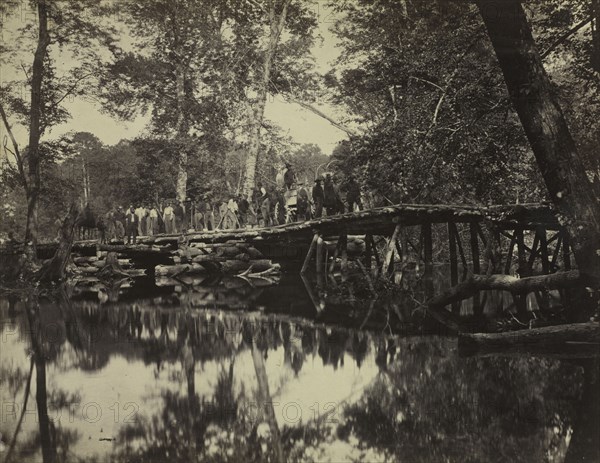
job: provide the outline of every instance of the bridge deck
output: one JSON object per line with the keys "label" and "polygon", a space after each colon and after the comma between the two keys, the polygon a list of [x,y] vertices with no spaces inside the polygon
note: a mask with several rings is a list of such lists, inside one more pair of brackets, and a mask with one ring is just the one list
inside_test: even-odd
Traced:
{"label": "bridge deck", "polygon": [[[499,227],[506,229],[536,229],[540,227],[550,230],[560,230],[560,225],[552,208],[542,204],[532,204],[480,207],[455,205],[425,205],[401,204],[332,216],[301,222],[270,227],[199,232],[188,232],[185,237],[192,242],[223,242],[234,239],[238,240],[280,243],[309,243],[315,231],[320,231],[324,236],[344,234],[359,235],[368,233],[374,235],[390,235],[398,223],[404,226],[413,226],[425,223],[469,223],[489,220]],[[162,235],[137,237],[137,244],[158,245],[176,244],[181,235]],[[87,240],[74,242],[74,250],[81,251],[97,246],[97,240]],[[39,245],[40,254],[48,255],[57,247],[55,243]]]}

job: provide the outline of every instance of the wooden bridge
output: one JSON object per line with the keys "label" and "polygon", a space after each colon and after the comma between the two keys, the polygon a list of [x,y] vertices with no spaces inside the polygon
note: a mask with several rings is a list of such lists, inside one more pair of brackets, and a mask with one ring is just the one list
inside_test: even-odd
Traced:
{"label": "wooden bridge", "polygon": [[[234,240],[247,242],[259,247],[282,247],[299,252],[289,254],[304,259],[303,273],[309,269],[311,259],[315,257],[317,273],[334,267],[327,261],[339,259],[344,270],[348,259],[348,241],[359,242],[358,249],[365,266],[370,269],[373,259],[380,271],[391,272],[395,260],[419,257],[426,266],[433,264],[434,260],[451,263],[451,284],[458,281],[459,266],[465,269],[470,263],[473,273],[480,273],[483,265],[494,265],[494,273],[509,273],[516,262],[519,275],[529,275],[535,267],[547,274],[560,268],[569,269],[571,265],[568,238],[551,207],[543,204],[508,205],[483,207],[452,205],[403,204],[270,227],[198,232],[192,231],[182,235],[163,235],[138,237],[136,246],[113,240],[107,244],[101,244],[96,240],[74,242],[73,251],[85,255],[95,254],[97,250],[116,251],[128,257],[170,254],[183,243],[221,243]],[[56,247],[55,243],[38,245],[39,257],[49,257]]]}

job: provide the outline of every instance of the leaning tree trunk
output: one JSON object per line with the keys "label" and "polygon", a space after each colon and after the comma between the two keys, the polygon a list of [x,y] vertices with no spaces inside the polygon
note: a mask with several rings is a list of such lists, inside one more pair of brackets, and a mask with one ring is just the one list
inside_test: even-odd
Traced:
{"label": "leaning tree trunk", "polygon": [[184,142],[187,134],[184,110],[185,102],[184,75],[184,66],[180,62],[176,69],[176,90],[177,112],[176,135],[180,143],[178,145],[179,150],[178,169],[176,184],[176,196],[179,201],[185,201],[187,193],[187,175],[188,161],[187,146]]}
{"label": "leaning tree trunk", "polygon": [[270,36],[264,56],[261,79],[258,84],[257,93],[257,99],[252,112],[252,118],[250,132],[248,153],[246,163],[246,168],[243,192],[246,197],[250,196],[254,188],[256,168],[260,147],[260,133],[263,121],[266,102],[268,94],[268,90],[271,73],[272,63],[280,37],[284,27],[287,14],[287,10],[291,0],[284,0],[281,12],[278,16],[275,11],[276,1],[271,2],[269,13],[270,27]]}
{"label": "leaning tree trunk", "polygon": [[38,0],[37,4],[38,12],[38,39],[32,68],[31,81],[31,97],[29,130],[27,199],[28,205],[26,234],[25,238],[27,243],[31,243],[33,250],[32,255],[37,256],[36,251],[38,235],[38,205],[40,186],[40,168],[39,143],[42,132],[41,123],[42,108],[43,104],[42,85],[44,74],[44,60],[50,40],[48,29],[48,6],[45,0]]}
{"label": "leaning tree trunk", "polygon": [[70,257],[74,238],[75,227],[79,212],[74,202],[71,206],[68,214],[64,221],[60,231],[60,241],[58,246],[52,259],[40,269],[38,276],[39,281],[53,282],[62,281],[65,277],[65,270]]}
{"label": "leaning tree trunk", "polygon": [[502,70],[511,99],[521,121],[551,197],[570,236],[573,250],[579,269],[583,274],[596,280],[600,279],[600,256],[598,252],[600,240],[600,209],[564,117],[544,68],[523,9],[519,0],[476,0]]}

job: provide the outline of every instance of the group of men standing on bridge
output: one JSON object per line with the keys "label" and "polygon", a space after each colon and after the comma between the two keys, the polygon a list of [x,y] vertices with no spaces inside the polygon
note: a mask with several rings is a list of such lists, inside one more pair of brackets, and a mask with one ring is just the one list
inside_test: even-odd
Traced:
{"label": "group of men standing on bridge", "polygon": [[191,231],[209,231],[217,229],[233,229],[257,226],[264,227],[319,218],[362,208],[360,187],[353,177],[349,177],[342,188],[341,182],[330,174],[315,179],[312,189],[298,182],[292,167],[288,162],[284,171],[279,174],[275,183],[266,188],[259,181],[253,192],[247,198],[240,194],[220,197],[217,201],[208,196],[193,200],[187,197],[184,201],[169,200],[160,201],[152,205],[146,203],[125,207],[119,206],[96,218],[88,203],[82,214],[91,225],[99,230],[102,239],[116,239],[135,244],[137,236],[149,236],[161,234],[176,234]]}

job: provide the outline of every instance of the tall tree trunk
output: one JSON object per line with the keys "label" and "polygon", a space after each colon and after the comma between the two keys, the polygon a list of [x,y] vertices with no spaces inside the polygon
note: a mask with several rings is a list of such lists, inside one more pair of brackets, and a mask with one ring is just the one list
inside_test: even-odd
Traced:
{"label": "tall tree trunk", "polygon": [[591,4],[592,8],[592,48],[591,63],[592,67],[596,72],[600,72],[600,4],[600,0],[592,0]]}
{"label": "tall tree trunk", "polygon": [[46,356],[44,352],[43,345],[44,338],[42,332],[40,324],[39,303],[38,294],[33,294],[27,302],[27,313],[31,345],[36,371],[36,401],[43,463],[53,463],[57,460],[56,449],[55,428],[48,414],[48,404],[46,378]]}
{"label": "tall tree trunk", "polygon": [[82,160],[83,182],[84,204],[81,206],[84,207],[90,202],[89,175],[86,160],[84,155],[82,155]]}
{"label": "tall tree trunk", "polygon": [[281,443],[281,438],[269,389],[268,383],[268,379],[262,353],[258,347],[255,340],[252,341],[252,356],[258,384],[259,404],[259,416],[266,421],[270,428],[272,446],[274,454],[274,462],[281,463],[285,461]]}
{"label": "tall tree trunk", "polygon": [[184,111],[185,103],[185,94],[184,83],[185,79],[184,70],[184,64],[178,63],[176,70],[176,90],[177,114],[176,135],[179,142],[178,146],[179,150],[178,167],[176,186],[176,195],[178,200],[183,201],[186,199],[187,191],[187,173],[188,161],[186,137],[187,135],[187,128]]}
{"label": "tall tree trunk", "polygon": [[42,88],[42,83],[44,76],[44,60],[50,40],[48,29],[48,6],[45,0],[38,0],[37,4],[38,14],[38,40],[33,63],[31,81],[31,99],[28,156],[28,186],[27,195],[28,207],[26,233],[26,242],[31,243],[34,251],[32,255],[36,256],[38,232],[38,205],[40,186],[40,168],[39,143],[42,132],[41,123],[41,116],[43,103]]}
{"label": "tall tree trunk", "polygon": [[260,147],[260,133],[263,121],[266,102],[268,94],[269,80],[270,80],[272,63],[280,37],[284,27],[287,14],[287,10],[291,0],[283,0],[281,11],[278,15],[276,9],[276,0],[271,0],[269,10],[270,33],[268,43],[264,55],[261,79],[257,87],[257,98],[252,113],[252,119],[250,131],[248,154],[247,156],[245,178],[243,191],[247,198],[252,192],[254,188],[256,168]]}
{"label": "tall tree trunk", "polygon": [[476,0],[499,62],[513,104],[521,121],[551,197],[570,235],[576,261],[581,273],[598,280],[600,276],[600,256],[597,252],[600,241],[600,209],[562,112],[545,71],[525,14],[519,0]]}

